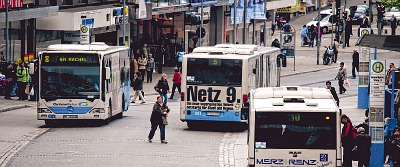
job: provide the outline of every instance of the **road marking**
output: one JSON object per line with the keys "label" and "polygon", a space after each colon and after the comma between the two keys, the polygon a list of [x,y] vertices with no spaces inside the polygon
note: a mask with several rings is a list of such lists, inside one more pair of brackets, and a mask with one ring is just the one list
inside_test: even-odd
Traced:
{"label": "road marking", "polygon": [[225,134],[220,144],[219,151],[220,152],[219,157],[219,163],[220,167],[234,167],[235,165],[234,149],[236,141],[238,138],[239,134],[237,133],[225,133]]}
{"label": "road marking", "polygon": [[13,142],[12,141],[13,144],[0,154],[0,167],[4,167],[7,166],[8,163],[12,161],[13,157],[21,150],[30,142],[37,137],[49,130],[49,128],[38,128],[34,131],[30,132]]}

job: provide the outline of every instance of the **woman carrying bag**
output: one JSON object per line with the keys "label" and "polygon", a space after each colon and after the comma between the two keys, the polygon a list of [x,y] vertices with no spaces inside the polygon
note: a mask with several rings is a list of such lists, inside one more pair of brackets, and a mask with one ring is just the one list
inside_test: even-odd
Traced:
{"label": "woman carrying bag", "polygon": [[168,125],[167,117],[170,110],[163,102],[163,98],[160,96],[157,97],[157,102],[154,104],[150,120],[151,124],[151,129],[148,137],[148,141],[151,142],[157,128],[158,126],[160,129],[160,131],[161,143],[166,144],[167,144],[167,141],[165,141],[165,126]]}

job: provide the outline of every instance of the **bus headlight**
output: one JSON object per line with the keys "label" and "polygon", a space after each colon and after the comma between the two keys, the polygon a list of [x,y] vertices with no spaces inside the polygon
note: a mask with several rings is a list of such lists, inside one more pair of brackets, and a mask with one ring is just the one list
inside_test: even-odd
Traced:
{"label": "bus headlight", "polygon": [[38,113],[52,113],[51,110],[47,109],[38,109]]}
{"label": "bus headlight", "polygon": [[93,113],[105,113],[105,110],[103,109],[96,108],[91,111]]}

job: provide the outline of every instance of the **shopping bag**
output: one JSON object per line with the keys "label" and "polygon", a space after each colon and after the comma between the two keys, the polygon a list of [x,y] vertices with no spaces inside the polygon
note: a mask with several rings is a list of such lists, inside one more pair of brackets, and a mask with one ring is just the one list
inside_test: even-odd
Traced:
{"label": "shopping bag", "polygon": [[30,96],[34,96],[34,88],[32,87],[29,93]]}

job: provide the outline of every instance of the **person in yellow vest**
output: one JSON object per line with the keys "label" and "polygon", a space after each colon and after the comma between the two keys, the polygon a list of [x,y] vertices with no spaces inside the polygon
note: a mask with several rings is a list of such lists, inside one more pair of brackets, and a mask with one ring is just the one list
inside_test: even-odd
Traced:
{"label": "person in yellow vest", "polygon": [[16,74],[17,76],[18,95],[18,100],[28,100],[28,98],[26,91],[27,86],[28,86],[28,90],[27,92],[29,92],[29,87],[28,85],[30,77],[29,70],[26,66],[26,64],[25,62],[21,62],[17,68]]}

